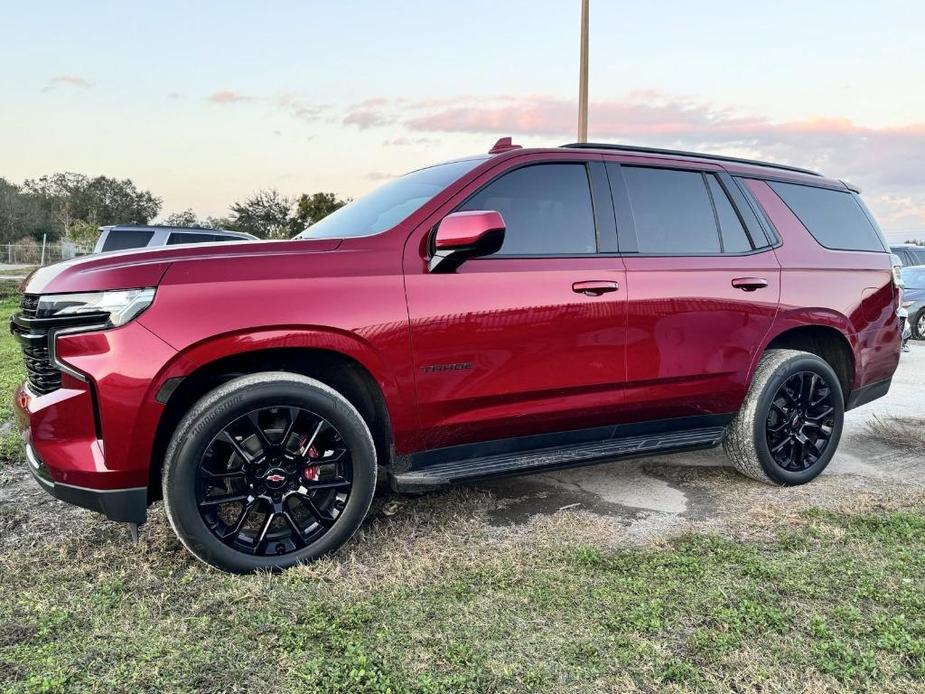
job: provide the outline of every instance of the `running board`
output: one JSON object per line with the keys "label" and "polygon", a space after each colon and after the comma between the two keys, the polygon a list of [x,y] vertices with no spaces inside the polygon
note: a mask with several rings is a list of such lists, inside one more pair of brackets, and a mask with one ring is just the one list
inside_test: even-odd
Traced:
{"label": "running board", "polygon": [[396,491],[417,491],[489,478],[518,475],[560,468],[607,462],[621,458],[645,456],[665,452],[673,452],[713,447],[721,443],[726,427],[709,427],[652,435],[642,435],[585,443],[564,447],[554,447],[516,453],[508,453],[434,464],[421,469],[393,474],[391,478],[392,486]]}

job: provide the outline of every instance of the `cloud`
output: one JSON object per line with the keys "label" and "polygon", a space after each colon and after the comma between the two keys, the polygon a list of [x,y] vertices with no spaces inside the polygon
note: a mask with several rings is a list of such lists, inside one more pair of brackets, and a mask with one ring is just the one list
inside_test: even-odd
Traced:
{"label": "cloud", "polygon": [[80,76],[71,74],[65,74],[52,77],[45,84],[43,91],[52,91],[55,87],[63,85],[82,88],[84,89],[91,88],[92,84],[86,79]]}
{"label": "cloud", "polygon": [[183,95],[177,92],[170,92],[167,94],[167,98],[173,100],[178,100],[184,98]]}
{"label": "cloud", "polygon": [[[592,139],[705,150],[744,156],[751,156],[819,169],[833,176],[856,179],[859,183],[881,188],[918,188],[924,185],[922,173],[925,168],[925,122],[895,127],[869,127],[839,118],[818,118],[790,121],[776,121],[766,118],[742,114],[732,109],[694,102],[653,92],[636,92],[618,100],[597,101],[591,105],[589,117]],[[410,131],[528,135],[570,138],[575,129],[576,107],[572,101],[550,96],[529,96],[513,100],[508,97],[475,101],[412,112],[406,117],[405,124]]]}
{"label": "cloud", "polygon": [[212,93],[207,97],[207,101],[216,104],[230,104],[253,101],[253,97],[245,95],[233,90],[220,90]]}
{"label": "cloud", "polygon": [[313,122],[321,118],[324,114],[332,109],[331,104],[321,104],[313,102],[298,94],[290,92],[282,92],[272,99],[275,105],[298,119],[309,122]]}
{"label": "cloud", "polygon": [[343,125],[353,125],[362,130],[391,124],[397,120],[395,116],[386,111],[373,108],[359,108],[348,111],[343,120]]}
{"label": "cloud", "polygon": [[351,109],[364,109],[375,108],[385,106],[390,103],[390,99],[386,97],[371,97],[360,102],[352,106]]}
{"label": "cloud", "polygon": [[383,140],[383,146],[430,146],[438,143],[440,141],[436,138],[422,137],[396,137],[394,138]]}
{"label": "cloud", "polygon": [[[884,225],[925,225],[925,121],[898,126],[869,127],[844,118],[819,117],[796,120],[777,120],[687,98],[649,90],[627,93],[620,97],[593,101],[589,111],[591,139],[719,153],[761,159],[810,168],[860,185]],[[439,133],[485,134],[489,139],[503,135],[530,137],[540,136],[563,142],[573,140],[577,118],[575,101],[545,94],[527,95],[461,96],[422,100],[372,99],[349,108],[343,123],[363,129],[399,122],[407,132],[386,140],[383,145],[407,145],[418,136]]]}

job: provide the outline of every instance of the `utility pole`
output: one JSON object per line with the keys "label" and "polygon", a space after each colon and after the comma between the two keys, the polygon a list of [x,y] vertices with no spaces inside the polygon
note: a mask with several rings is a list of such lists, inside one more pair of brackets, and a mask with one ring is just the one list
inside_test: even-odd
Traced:
{"label": "utility pole", "polygon": [[578,137],[578,142],[587,142],[588,132],[588,46],[589,24],[589,0],[581,0],[580,62],[579,90]]}

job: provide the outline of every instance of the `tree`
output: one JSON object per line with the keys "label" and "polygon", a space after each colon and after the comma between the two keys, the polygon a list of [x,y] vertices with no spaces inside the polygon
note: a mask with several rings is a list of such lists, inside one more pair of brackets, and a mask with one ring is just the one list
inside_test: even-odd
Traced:
{"label": "tree", "polygon": [[8,243],[23,237],[41,238],[42,234],[49,233],[54,237],[59,233],[55,228],[54,221],[37,199],[24,191],[17,185],[0,178],[0,241]]}
{"label": "tree", "polygon": [[216,217],[210,216],[201,222],[201,223],[204,228],[215,229],[219,230],[226,229],[232,230],[232,222],[230,218],[226,217]]}
{"label": "tree", "polygon": [[98,226],[82,220],[78,220],[69,227],[66,235],[69,240],[86,249],[92,249],[95,245],[99,237],[99,231]]}
{"label": "tree", "polygon": [[334,193],[319,192],[310,195],[302,194],[296,203],[295,212],[290,222],[290,227],[295,235],[340,208],[351,200],[339,200]]}
{"label": "tree", "polygon": [[231,217],[226,229],[250,233],[260,238],[273,239],[291,237],[291,221],[290,216],[293,205],[291,200],[273,189],[259,191],[242,203],[236,203],[231,206]]}
{"label": "tree", "polygon": [[35,198],[46,212],[57,224],[57,232],[65,234],[75,221],[80,220],[96,226],[115,224],[146,224],[159,213],[161,200],[148,191],[139,190],[130,179],[119,179],[102,176],[91,178],[81,174],[65,172],[26,181],[23,186],[24,191]]}
{"label": "tree", "polygon": [[164,219],[163,224],[170,226],[187,228],[196,227],[203,227],[206,225],[199,221],[195,212],[190,208],[183,211],[172,213]]}

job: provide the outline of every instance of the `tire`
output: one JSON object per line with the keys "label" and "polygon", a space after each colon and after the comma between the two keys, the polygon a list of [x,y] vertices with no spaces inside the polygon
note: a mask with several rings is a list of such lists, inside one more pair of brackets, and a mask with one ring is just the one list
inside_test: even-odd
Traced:
{"label": "tire", "polygon": [[[761,358],[742,407],[729,427],[723,446],[734,467],[741,473],[756,480],[771,484],[788,486],[807,483],[819,475],[826,467],[837,449],[843,427],[844,409],[844,396],[839,380],[829,364],[816,355],[796,350],[776,349],[767,351]],[[803,397],[807,388],[810,392],[809,397]]]}
{"label": "tire", "polygon": [[377,464],[371,433],[358,411],[342,395],[317,380],[288,372],[264,372],[233,379],[203,396],[179,423],[167,450],[162,478],[164,504],[169,522],[183,545],[198,559],[222,570],[238,573],[283,569],[336,551],[356,533],[367,513],[376,488]]}
{"label": "tire", "polygon": [[920,309],[915,315],[909,317],[912,334],[912,338],[918,340],[925,340],[925,309]]}

